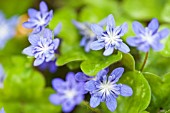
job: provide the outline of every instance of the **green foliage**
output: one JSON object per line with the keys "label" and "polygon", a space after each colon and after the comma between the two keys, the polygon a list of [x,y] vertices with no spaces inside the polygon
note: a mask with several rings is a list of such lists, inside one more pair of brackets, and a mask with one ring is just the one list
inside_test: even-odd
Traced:
{"label": "green foliage", "polygon": [[[114,113],[144,113],[142,112],[146,113],[144,111],[148,106],[150,102],[151,96],[151,94],[150,87],[147,81],[144,77],[143,74],[137,71],[133,71],[129,72],[126,72],[121,78],[119,82],[123,84],[126,84],[133,88],[133,95],[130,97],[123,97],[119,96],[117,100],[118,100],[118,102],[116,110],[115,109]],[[105,113],[111,113],[105,106],[104,104],[102,109],[103,109]]]}
{"label": "green foliage", "polygon": [[144,73],[144,75],[148,82],[151,88],[152,96],[151,102],[148,108],[148,111],[155,113],[159,111],[162,108],[166,110],[169,110],[170,108],[170,101],[169,97],[170,91],[169,86],[170,88],[170,73],[165,74],[164,76],[160,77],[154,74],[150,73],[146,73],[148,72]]}

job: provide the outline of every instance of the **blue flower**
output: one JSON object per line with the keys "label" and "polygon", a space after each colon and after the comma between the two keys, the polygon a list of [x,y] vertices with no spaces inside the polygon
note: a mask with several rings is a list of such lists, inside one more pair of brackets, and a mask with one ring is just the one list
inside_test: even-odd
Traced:
{"label": "blue flower", "polygon": [[5,113],[4,109],[3,107],[0,111],[0,113]]}
{"label": "blue flower", "polygon": [[48,69],[50,69],[48,70],[52,73],[56,72],[57,68],[56,62],[56,58],[55,60],[47,62],[45,62],[38,66],[39,69],[43,71],[43,70]]}
{"label": "blue flower", "polygon": [[44,62],[48,62],[54,59],[55,59],[55,52],[57,49],[59,45],[60,41],[58,38],[53,39],[53,35],[52,31],[46,28],[47,29],[45,29],[37,34],[31,34],[29,37],[29,41],[31,44],[32,45],[28,47],[23,50],[23,53],[29,56],[34,56],[36,58],[34,62],[34,66],[37,66],[43,63]]}
{"label": "blue flower", "polygon": [[114,50],[115,49],[119,49],[117,50],[121,51],[125,53],[128,53],[130,50],[128,46],[124,43],[123,42],[121,38],[127,31],[128,28],[127,23],[122,24],[121,26],[117,26],[116,28],[114,18],[112,15],[109,15],[107,18],[107,23],[106,30],[105,30],[100,26],[96,24],[92,24],[91,27],[92,31],[97,35],[97,41],[92,42],[90,46],[91,49],[94,50],[99,50],[103,48],[105,48],[105,50],[103,54],[104,56],[108,56],[112,54]]}
{"label": "blue flower", "polygon": [[0,65],[0,88],[3,88],[4,84],[4,80],[6,75],[5,74],[4,70],[1,64]]}
{"label": "blue flower", "polygon": [[127,38],[127,42],[130,46],[137,47],[137,49],[144,52],[148,52],[150,49],[151,48],[156,51],[158,51],[162,49],[163,49],[164,45],[160,43],[160,40],[168,36],[169,32],[168,28],[167,30],[166,28],[158,32],[159,24],[157,19],[155,18],[153,19],[152,19],[150,23],[149,22],[148,27],[145,28],[138,22],[137,21],[133,22],[133,31],[134,31],[136,35],[135,37],[131,37]]}
{"label": "blue flower", "polygon": [[0,10],[0,49],[2,49],[5,45],[7,41],[13,37],[14,37],[15,33],[15,28],[18,21],[16,20],[19,19],[15,16],[14,16],[11,18],[7,20],[2,12]]}
{"label": "blue flower", "polygon": [[39,32],[46,27],[49,23],[53,16],[53,12],[51,9],[48,13],[48,8],[46,3],[43,1],[40,3],[40,11],[38,11],[35,9],[31,8],[28,10],[28,14],[30,18],[29,19],[27,22],[23,23],[23,25],[26,29],[27,28],[35,30],[32,32],[37,33]]}
{"label": "blue flower", "polygon": [[71,73],[68,73],[66,77],[66,81],[64,82],[62,79],[58,78],[52,80],[52,85],[55,90],[56,90],[57,94],[54,94],[50,95],[49,100],[50,98],[50,102],[56,105],[62,105],[62,108],[64,112],[71,112],[77,104],[81,103],[82,100],[83,102],[85,92],[84,88],[81,87],[84,85],[84,82],[77,82],[75,79],[74,73],[70,72]]}
{"label": "blue flower", "polygon": [[103,70],[97,74],[97,76],[95,80],[91,80],[85,83],[85,90],[89,91],[91,95],[90,102],[90,106],[94,108],[98,106],[100,103],[101,102],[106,102],[106,104],[108,108],[110,111],[114,111],[115,110],[117,106],[117,102],[116,99],[119,95],[126,96],[131,96],[133,93],[132,89],[128,86],[123,84],[116,84],[116,83],[122,75],[124,71],[124,68],[120,67],[118,68],[117,68],[111,72],[110,76],[107,76],[108,71],[104,70]]}
{"label": "blue flower", "polygon": [[[79,28],[80,33],[82,36],[82,38],[80,42],[80,46],[84,47],[85,51],[88,52],[90,51],[90,45],[93,41],[97,40],[96,34],[93,33],[90,27],[92,25],[89,23],[85,22],[81,23],[77,21],[73,20],[73,24],[77,27],[78,30]],[[105,25],[106,21],[106,19],[104,19],[97,24],[102,27]]]}

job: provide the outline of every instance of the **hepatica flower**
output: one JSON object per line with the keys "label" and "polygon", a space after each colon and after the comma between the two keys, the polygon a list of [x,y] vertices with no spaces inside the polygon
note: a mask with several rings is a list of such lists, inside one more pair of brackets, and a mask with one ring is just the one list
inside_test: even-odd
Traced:
{"label": "hepatica flower", "polygon": [[[82,36],[82,38],[80,42],[80,46],[84,47],[85,51],[88,52],[90,51],[90,44],[97,39],[96,34],[93,33],[90,27],[92,25],[90,23],[84,22],[83,23],[73,20],[73,23],[77,28],[80,32],[80,33]],[[105,25],[106,19],[104,19],[97,24],[102,27]]]}
{"label": "hepatica flower", "polygon": [[0,65],[0,88],[3,88],[4,84],[5,74],[4,70],[1,64]]}
{"label": "hepatica flower", "polygon": [[124,43],[123,42],[121,38],[127,31],[128,28],[127,23],[125,23],[120,26],[115,26],[114,16],[110,15],[107,17],[107,21],[106,30],[105,30],[100,26],[96,24],[92,24],[91,27],[92,31],[97,35],[97,41],[92,42],[90,46],[91,49],[94,50],[99,50],[103,48],[105,48],[105,50],[103,54],[104,56],[108,56],[112,54],[114,50],[115,49],[119,49],[117,50],[121,51],[125,53],[128,53],[130,50],[128,46]]}
{"label": "hepatica flower", "polygon": [[131,88],[129,86],[122,84],[117,84],[116,81],[117,83],[120,77],[121,77],[123,72],[124,72],[124,68],[120,68],[122,67],[118,68],[114,69],[109,76],[107,76],[107,71],[103,71],[98,73],[96,79],[97,80],[91,80],[85,83],[85,90],[89,91],[91,95],[90,102],[90,106],[94,108],[98,106],[100,103],[101,102],[105,102],[107,106],[110,111],[114,111],[115,110],[117,106],[117,102],[116,99],[119,95],[124,96],[131,96],[133,92]]}
{"label": "hepatica flower", "polygon": [[7,20],[2,12],[0,10],[0,49],[2,49],[5,45],[8,40],[12,38],[15,34],[15,28],[17,23],[17,19],[19,19],[15,16],[14,16],[11,18]]}
{"label": "hepatica flower", "polygon": [[45,62],[38,66],[39,69],[42,70],[42,71],[47,69],[52,73],[56,72],[57,69],[56,60],[56,59],[48,62]]}
{"label": "hepatica flower", "polygon": [[52,31],[46,28],[47,29],[45,29],[37,34],[31,34],[29,37],[29,41],[31,44],[32,45],[28,47],[23,50],[23,53],[29,56],[33,56],[35,57],[34,66],[38,66],[44,62],[48,62],[54,59],[55,59],[55,52],[57,49],[59,45],[60,41],[58,38],[53,39],[53,35]]}
{"label": "hepatica flower", "polygon": [[48,9],[47,5],[43,0],[40,4],[40,11],[36,11],[38,10],[32,8],[28,10],[28,14],[30,18],[29,19],[27,22],[23,23],[23,26],[27,28],[35,30],[32,32],[36,33],[39,32],[48,25],[48,24],[52,18],[53,16],[53,12],[51,9],[48,13]]}
{"label": "hepatica flower", "polygon": [[5,113],[4,109],[3,107],[0,111],[0,113]]}
{"label": "hepatica flower", "polygon": [[166,28],[158,32],[159,24],[157,19],[155,18],[151,20],[151,21],[145,29],[139,22],[136,22],[138,21],[133,22],[133,31],[134,31],[136,35],[135,37],[131,37],[127,38],[127,42],[130,46],[137,47],[137,49],[144,52],[148,52],[150,49],[151,48],[156,51],[158,51],[162,49],[163,49],[164,45],[160,43],[161,42],[159,41],[166,37],[167,37],[169,33],[169,30],[167,29]]}
{"label": "hepatica flower", "polygon": [[85,91],[83,87],[82,87],[84,84],[84,82],[77,82],[75,79],[74,73],[70,72],[71,73],[68,73],[66,77],[66,81],[61,80],[63,79],[57,78],[52,80],[52,85],[54,89],[55,89],[57,93],[56,94],[52,94],[49,99],[50,99],[50,102],[56,105],[62,105],[62,108],[64,112],[71,112],[77,104],[79,104],[82,100],[83,102]]}

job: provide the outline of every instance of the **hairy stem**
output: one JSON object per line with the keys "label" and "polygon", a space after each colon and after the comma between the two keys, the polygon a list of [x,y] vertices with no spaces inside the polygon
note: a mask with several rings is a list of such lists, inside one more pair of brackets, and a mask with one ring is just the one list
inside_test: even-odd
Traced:
{"label": "hairy stem", "polygon": [[146,62],[148,58],[148,52],[146,52],[144,60],[140,70],[142,72],[146,63]]}

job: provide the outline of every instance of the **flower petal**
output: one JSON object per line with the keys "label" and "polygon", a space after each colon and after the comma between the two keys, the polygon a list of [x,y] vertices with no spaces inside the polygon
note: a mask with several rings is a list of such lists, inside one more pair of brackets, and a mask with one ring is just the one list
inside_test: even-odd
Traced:
{"label": "flower petal", "polygon": [[39,39],[40,41],[40,36],[36,34],[31,34],[28,39],[31,44],[35,46],[36,44],[37,46]]}
{"label": "flower petal", "polygon": [[85,24],[79,22],[75,20],[72,20],[72,23],[80,30],[84,30],[86,28]]}
{"label": "flower petal", "polygon": [[128,30],[128,24],[126,22],[124,23],[119,27],[121,27],[121,31],[119,35],[119,36],[123,36]]}
{"label": "flower petal", "polygon": [[167,37],[169,35],[170,31],[170,30],[166,28],[164,29],[159,32],[158,31],[160,38],[159,36],[159,40],[160,40]]}
{"label": "flower petal", "polygon": [[68,82],[70,86],[74,86],[76,84],[75,75],[73,72],[69,72],[68,74],[67,72],[66,79],[67,83]]}
{"label": "flower petal", "polygon": [[159,27],[159,23],[157,19],[155,18],[154,17],[148,25],[148,28],[153,31],[153,33],[157,32],[157,31]]}
{"label": "flower petal", "polygon": [[131,50],[129,48],[125,43],[121,42],[120,44],[120,48],[119,46],[118,50],[124,53],[127,53]]}
{"label": "flower petal", "polygon": [[101,100],[100,97],[94,96],[92,95],[90,99],[90,106],[93,108],[97,107],[100,103]]}
{"label": "flower petal", "polygon": [[86,82],[84,86],[85,90],[90,91],[92,91],[96,89],[95,83],[94,82],[96,81],[92,80],[89,80],[91,81]]}
{"label": "flower petal", "polygon": [[44,62],[44,59],[40,58],[36,58],[33,65],[36,66],[38,66]]}
{"label": "flower petal", "polygon": [[22,51],[22,53],[27,55],[30,56],[34,56],[32,50],[33,50],[33,46],[30,46],[26,48]]}
{"label": "flower petal", "polygon": [[102,76],[107,75],[108,71],[109,73],[109,68],[106,68],[102,70],[97,73],[97,79],[100,79]]}
{"label": "flower petal", "polygon": [[53,35],[51,30],[46,28],[47,29],[44,29],[43,33],[44,31],[43,35],[44,33],[44,38],[47,38],[52,39]]}
{"label": "flower petal", "polygon": [[80,82],[84,82],[89,80],[95,77],[88,76],[85,74],[81,72],[79,72],[75,74],[75,79]]}
{"label": "flower petal", "polygon": [[133,26],[133,31],[134,31],[136,35],[138,35],[144,32],[144,28],[141,23],[140,23],[136,21],[134,23],[133,21],[132,28]]}
{"label": "flower petal", "polygon": [[70,112],[74,109],[75,105],[74,100],[67,100],[62,103],[62,108],[64,112]]}
{"label": "flower petal", "polygon": [[32,18],[36,16],[38,12],[38,11],[32,8],[31,8],[29,9],[28,10],[28,14],[30,18]]}
{"label": "flower petal", "polygon": [[23,25],[23,27],[31,29],[35,27],[35,24],[32,22],[27,21],[29,22],[24,22]]}
{"label": "flower petal", "polygon": [[99,36],[102,35],[103,31],[103,28],[100,26],[96,24],[91,24],[91,29],[95,34]]}
{"label": "flower petal", "polygon": [[114,80],[114,82],[117,82],[122,75],[124,71],[124,68],[122,67],[118,67],[120,68],[117,68],[112,71],[110,75],[113,76]]}
{"label": "flower petal", "polygon": [[105,44],[104,46],[104,42],[95,41],[90,44],[90,48],[93,50],[99,50],[103,48],[104,48]]}
{"label": "flower petal", "polygon": [[47,12],[48,10],[47,4],[43,1],[41,1],[40,6],[40,11],[43,13]]}
{"label": "flower petal", "polygon": [[145,52],[148,52],[150,48],[150,45],[146,43],[144,43],[138,46],[138,50]]}
{"label": "flower petal", "polygon": [[125,96],[130,96],[134,93],[133,92],[132,88],[126,85],[122,84],[121,83],[120,91],[120,95]]}
{"label": "flower petal", "polygon": [[49,98],[50,102],[54,104],[54,105],[58,105],[61,104],[62,100],[60,95],[55,94],[51,94]]}
{"label": "flower petal", "polygon": [[155,42],[153,42],[151,46],[153,49],[153,50],[158,51],[162,50],[164,47],[164,45],[157,41]]}
{"label": "flower petal", "polygon": [[97,24],[102,27],[106,25],[107,23],[107,17],[103,19]]}
{"label": "flower petal", "polygon": [[54,31],[54,36],[55,36],[61,31],[62,25],[60,22],[55,28]]}
{"label": "flower petal", "polygon": [[62,79],[58,78],[56,78],[52,80],[52,85],[54,89],[54,90],[58,91],[58,89],[63,89],[63,91],[65,87],[65,83]]}
{"label": "flower petal", "polygon": [[133,47],[139,46],[138,45],[137,40],[139,39],[136,37],[128,37],[126,40],[129,45]]}
{"label": "flower petal", "polygon": [[113,112],[116,108],[117,107],[117,103],[116,99],[112,96],[109,96],[109,99],[106,100],[106,104],[108,109]]}
{"label": "flower petal", "polygon": [[54,50],[55,48],[55,51],[58,47],[60,43],[60,40],[57,38],[56,37],[53,41],[53,42],[55,46]]}
{"label": "flower petal", "polygon": [[109,27],[114,28],[115,26],[115,22],[114,18],[112,14],[110,14],[107,18],[107,27],[108,27],[111,28]]}
{"label": "flower petal", "polygon": [[112,46],[110,46],[106,49],[105,50],[103,53],[104,56],[108,56],[112,54],[114,50],[114,47]]}

